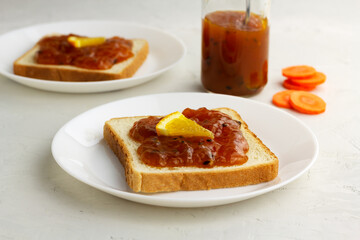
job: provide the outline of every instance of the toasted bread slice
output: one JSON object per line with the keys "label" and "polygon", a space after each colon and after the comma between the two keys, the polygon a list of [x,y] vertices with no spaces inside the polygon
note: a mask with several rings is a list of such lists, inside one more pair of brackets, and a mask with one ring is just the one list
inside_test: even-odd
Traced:
{"label": "toasted bread slice", "polygon": [[75,66],[65,65],[59,65],[39,64],[34,61],[35,55],[39,49],[38,45],[35,46],[14,62],[13,67],[14,74],[38,79],[62,81],[74,82],[95,81],[111,80],[131,77],[143,63],[146,59],[149,51],[148,41],[141,39],[132,39],[133,44],[132,51],[134,55],[130,58],[114,65],[110,69],[102,70],[97,70],[81,68]]}
{"label": "toasted bread slice", "polygon": [[162,168],[152,167],[145,164],[138,158],[137,149],[140,144],[132,139],[129,135],[129,131],[132,127],[134,123],[144,117],[133,117],[115,118],[106,122],[104,126],[104,139],[121,162],[125,170],[126,180],[129,186],[136,192],[142,192],[149,193],[188,190],[206,190],[210,189],[235,187],[261,183],[272,180],[278,175],[278,159],[262,142],[254,133],[249,130],[247,125],[236,111],[228,108],[215,109],[227,114],[236,120],[241,121],[241,130],[249,145],[248,160],[245,164],[236,166],[205,168],[189,167]]}

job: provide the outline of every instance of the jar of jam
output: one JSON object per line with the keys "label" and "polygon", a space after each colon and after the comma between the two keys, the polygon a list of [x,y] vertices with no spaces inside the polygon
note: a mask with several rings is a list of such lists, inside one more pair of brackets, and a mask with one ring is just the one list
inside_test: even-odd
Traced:
{"label": "jar of jam", "polygon": [[260,92],[267,83],[268,75],[269,30],[269,21],[268,16],[270,4],[270,0],[202,0],[202,45],[201,68],[201,80],[205,89],[211,92],[227,94],[239,96],[249,96]]}

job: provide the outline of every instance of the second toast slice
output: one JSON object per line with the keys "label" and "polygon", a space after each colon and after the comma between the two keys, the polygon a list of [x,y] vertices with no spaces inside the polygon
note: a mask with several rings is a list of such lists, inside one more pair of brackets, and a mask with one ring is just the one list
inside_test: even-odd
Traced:
{"label": "second toast slice", "polygon": [[39,49],[39,45],[36,45],[13,63],[13,68],[14,74],[27,77],[39,79],[50,80],[73,82],[98,81],[121,79],[131,77],[145,61],[148,55],[149,49],[148,41],[141,39],[132,39],[132,48],[133,56],[119,63],[115,64],[109,69],[103,70],[87,69],[69,65],[61,65],[39,64],[35,62],[35,55]]}

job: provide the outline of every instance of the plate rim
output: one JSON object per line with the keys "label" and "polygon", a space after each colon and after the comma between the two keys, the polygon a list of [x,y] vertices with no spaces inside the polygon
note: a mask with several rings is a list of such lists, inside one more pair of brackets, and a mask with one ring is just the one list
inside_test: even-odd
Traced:
{"label": "plate rim", "polygon": [[[46,88],[40,88],[47,91],[46,86],[77,86],[104,86],[116,84],[120,82],[127,83],[137,81],[144,79],[149,79],[147,80],[141,81],[137,84],[128,87],[132,87],[144,83],[169,70],[181,61],[186,56],[187,52],[187,48],[183,40],[174,34],[162,29],[147,25],[136,22],[132,22],[111,20],[96,20],[93,19],[89,20],[79,20],[55,21],[47,23],[41,23],[23,27],[11,30],[0,35],[0,43],[2,39],[13,34],[27,31],[29,29],[34,29],[41,28],[53,25],[74,24],[72,23],[82,24],[90,24],[91,22],[96,23],[104,23],[117,24],[127,26],[135,26],[141,28],[148,29],[154,32],[167,35],[177,42],[181,48],[181,56],[172,63],[154,72],[152,72],[143,76],[138,76],[129,78],[109,80],[99,81],[73,82],[56,81],[41,79],[32,78],[16,75],[12,72],[7,71],[4,69],[0,68],[0,74],[14,81],[34,88],[38,88],[28,85],[22,82],[26,82],[36,84],[42,84]],[[57,92],[71,92],[75,93],[82,92],[95,92],[93,91],[61,91],[61,90]],[[117,88],[112,90],[105,90],[108,91],[118,90],[124,88]],[[47,90],[49,91],[55,91],[53,90]],[[104,91],[98,91],[101,92],[106,92]]]}
{"label": "plate rim", "polygon": [[[143,95],[126,98],[113,101],[91,108],[77,115],[62,126],[55,134],[51,146],[51,152],[55,161],[65,172],[81,182],[82,182],[99,190],[123,199],[144,204],[164,207],[187,208],[194,208],[216,206],[229,204],[242,201],[248,199],[273,191],[286,185],[292,182],[301,176],[311,168],[318,158],[319,152],[319,144],[315,134],[305,123],[293,115],[281,109],[276,108],[263,102],[260,102],[252,99],[244,98],[238,98],[234,96],[212,93],[186,92],[176,92],[172,93],[160,93]],[[184,199],[177,199],[173,198],[169,199],[161,198],[154,198],[149,194],[130,192],[114,189],[108,186],[105,186],[92,182],[86,180],[76,176],[64,166],[62,162],[57,160],[54,154],[54,150],[57,138],[61,133],[65,132],[65,128],[74,120],[91,111],[102,108],[107,105],[139,98],[147,98],[170,95],[185,95],[183,94],[192,95],[211,95],[228,98],[236,98],[241,101],[250,102],[268,107],[291,118],[306,129],[310,135],[313,141],[315,150],[310,162],[296,174],[292,176],[288,179],[267,187],[249,192],[245,193],[237,194],[215,198],[208,199],[205,204],[203,199],[190,198]]]}

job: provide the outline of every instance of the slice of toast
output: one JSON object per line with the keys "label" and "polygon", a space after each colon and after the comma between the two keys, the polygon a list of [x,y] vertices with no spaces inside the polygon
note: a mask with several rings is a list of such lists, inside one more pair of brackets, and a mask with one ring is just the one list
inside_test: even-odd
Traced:
{"label": "slice of toast", "polygon": [[74,82],[97,81],[120,79],[131,77],[143,63],[146,59],[149,51],[149,46],[147,41],[142,39],[132,39],[133,46],[132,47],[133,56],[121,62],[114,65],[109,69],[103,70],[99,70],[87,69],[69,65],[59,65],[39,64],[35,62],[35,55],[39,49],[38,45],[35,46],[14,62],[13,67],[14,74],[27,77],[46,80],[50,80]]}
{"label": "slice of toast", "polygon": [[236,120],[241,121],[241,130],[249,145],[248,160],[245,164],[236,166],[205,168],[190,167],[160,168],[152,167],[145,164],[138,158],[137,149],[140,144],[132,139],[129,135],[129,131],[132,127],[134,123],[144,117],[133,117],[115,118],[106,122],[104,126],[104,139],[121,162],[125,170],[126,180],[133,191],[138,192],[150,193],[187,190],[203,190],[234,187],[256,184],[272,180],[278,175],[278,159],[262,142],[254,133],[249,130],[247,125],[236,111],[228,108],[218,108],[217,110],[227,114]]}

